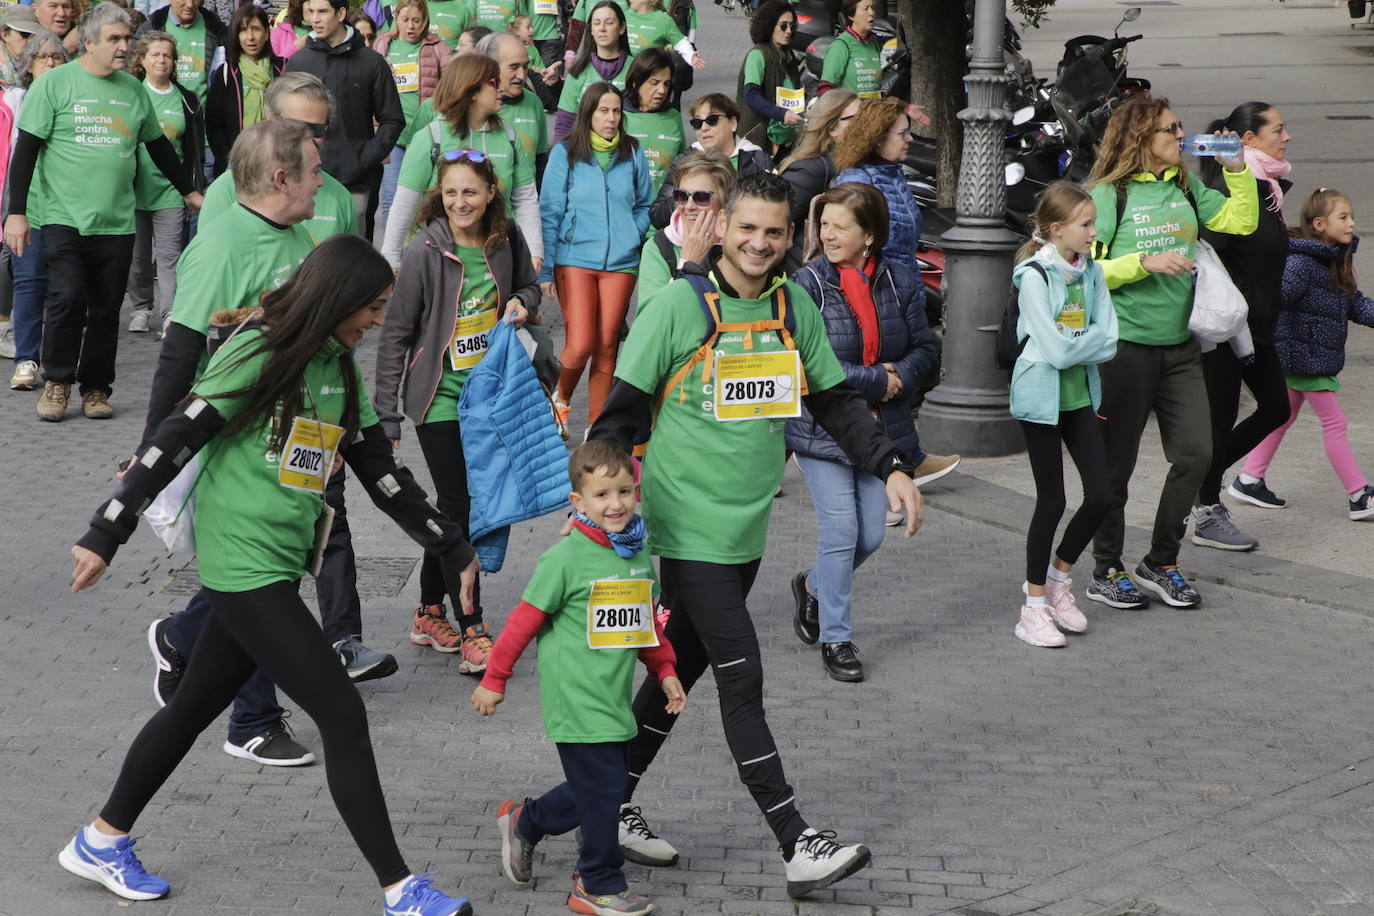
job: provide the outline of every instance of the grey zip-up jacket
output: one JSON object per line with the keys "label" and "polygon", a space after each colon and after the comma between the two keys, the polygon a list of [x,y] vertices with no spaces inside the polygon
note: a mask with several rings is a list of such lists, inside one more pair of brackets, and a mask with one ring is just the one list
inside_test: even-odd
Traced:
{"label": "grey zip-up jacket", "polygon": [[[380,337],[375,376],[374,404],[385,434],[392,439],[400,439],[403,414],[418,424],[431,405],[443,372],[443,361],[452,338],[463,287],[463,264],[453,252],[454,244],[446,219],[434,219],[425,224],[405,250]],[[486,254],[487,264],[497,287],[498,315],[503,316],[510,297],[519,298],[534,321],[542,298],[528,247],[517,226],[511,223],[507,243]]]}

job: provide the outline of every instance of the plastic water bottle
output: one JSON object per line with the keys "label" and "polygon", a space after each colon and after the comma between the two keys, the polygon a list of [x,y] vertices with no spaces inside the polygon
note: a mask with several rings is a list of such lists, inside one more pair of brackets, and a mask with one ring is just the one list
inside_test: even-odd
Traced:
{"label": "plastic water bottle", "polygon": [[1180,142],[1184,152],[1197,157],[1235,156],[1241,154],[1242,144],[1239,136],[1232,134],[1227,135],[1199,134],[1187,138]]}

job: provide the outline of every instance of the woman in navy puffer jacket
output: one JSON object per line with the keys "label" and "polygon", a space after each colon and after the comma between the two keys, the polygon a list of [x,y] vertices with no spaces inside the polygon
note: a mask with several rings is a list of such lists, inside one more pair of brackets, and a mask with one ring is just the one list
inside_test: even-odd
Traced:
{"label": "woman in navy puffer jacket", "polygon": [[911,139],[911,125],[904,102],[895,98],[862,101],[859,111],[836,146],[833,159],[838,172],[833,185],[854,182],[872,185],[884,195],[889,214],[888,239],[882,250],[884,258],[918,271],[916,251],[921,231],[921,213],[907,184],[902,167]]}
{"label": "woman in navy puffer jacket", "polygon": [[[919,275],[878,253],[887,239],[888,216],[882,195],[871,186],[854,183],[839,185],[817,198],[815,212],[824,254],[791,276],[819,305],[831,345],[846,372],[847,382],[864,396],[884,432],[913,465],[923,460],[911,412],[911,398],[935,357],[935,343],[925,318]],[[794,626],[799,637],[809,644],[822,640],[822,660],[830,676],[841,681],[861,681],[864,674],[852,641],[850,602],[853,573],[882,543],[888,501],[881,480],[854,467],[835,442],[803,407],[801,416],[786,422],[786,445],[796,455],[814,500],[820,531],[815,568],[795,575],[792,586],[797,605]]]}

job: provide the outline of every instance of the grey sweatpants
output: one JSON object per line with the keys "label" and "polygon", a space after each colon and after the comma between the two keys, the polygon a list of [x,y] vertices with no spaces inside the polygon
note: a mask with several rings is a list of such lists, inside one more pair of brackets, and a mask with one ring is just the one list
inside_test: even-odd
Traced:
{"label": "grey sweatpants", "polygon": [[176,290],[176,268],[182,248],[183,227],[186,217],[186,209],[178,207],[158,210],[136,210],[135,215],[135,241],[128,281],[128,295],[133,311],[147,311],[153,309],[154,276],[157,280],[156,324],[170,314]]}

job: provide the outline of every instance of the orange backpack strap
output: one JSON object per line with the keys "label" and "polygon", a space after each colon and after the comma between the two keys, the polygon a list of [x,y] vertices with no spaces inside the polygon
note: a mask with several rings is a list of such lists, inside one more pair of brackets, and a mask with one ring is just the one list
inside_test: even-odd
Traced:
{"label": "orange backpack strap", "polygon": [[703,290],[697,282],[691,282],[698,293],[707,324],[707,334],[698,348],[670,379],[661,392],[657,406],[661,407],[673,390],[678,389],[680,403],[686,403],[686,389],[683,385],[692,370],[698,363],[702,364],[702,378],[703,384],[710,380],[714,367],[714,348],[718,338],[720,329],[719,294],[705,277],[700,275],[692,275],[687,279],[694,280],[699,277],[711,289]]}

